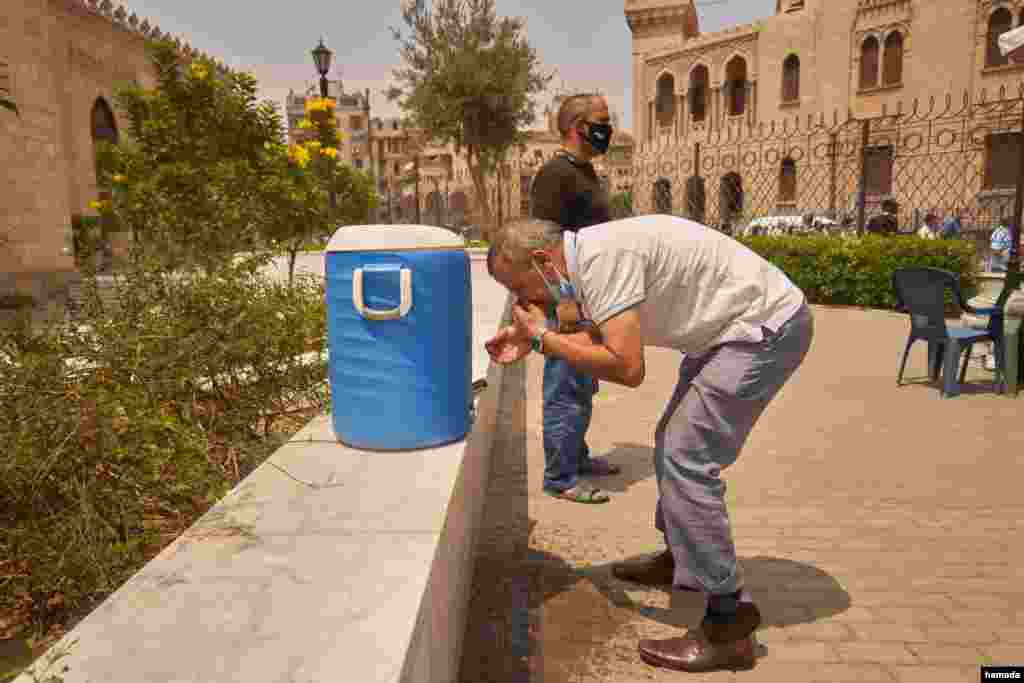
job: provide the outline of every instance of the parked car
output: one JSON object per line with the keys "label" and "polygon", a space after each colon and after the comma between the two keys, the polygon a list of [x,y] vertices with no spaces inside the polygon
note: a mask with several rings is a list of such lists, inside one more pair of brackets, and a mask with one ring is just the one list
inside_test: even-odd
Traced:
{"label": "parked car", "polygon": [[754,219],[748,224],[739,228],[735,233],[742,236],[757,235],[772,235],[811,234],[815,233],[832,232],[838,228],[838,223],[823,216],[778,215],[761,217]]}

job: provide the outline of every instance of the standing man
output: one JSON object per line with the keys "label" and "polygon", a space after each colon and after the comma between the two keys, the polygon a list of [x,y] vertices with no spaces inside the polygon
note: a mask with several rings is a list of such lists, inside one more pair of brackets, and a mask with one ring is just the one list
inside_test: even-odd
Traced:
{"label": "standing man", "polygon": [[[803,361],[813,337],[813,318],[803,293],[780,270],[738,242],[703,225],[673,216],[655,214],[606,223],[572,234],[544,221],[528,220],[502,228],[496,233],[488,263],[491,275],[519,300],[513,308],[514,325],[504,327],[485,345],[495,362],[515,363],[534,349],[595,377],[638,388],[645,378],[644,346],[666,347],[683,352],[677,386],[656,428],[654,461],[659,493],[655,516],[655,527],[662,532],[669,550],[653,559],[616,564],[612,570],[617,577],[647,584],[670,583],[678,588],[703,592],[709,597],[702,625],[680,638],[639,641],[640,657],[653,665],[690,672],[750,668],[755,664],[753,633],[761,622],[760,612],[744,588],[743,572],[737,560],[721,472],[734,463],[760,415]],[[548,330],[542,307],[568,302],[567,291],[594,326],[572,335]]]}
{"label": "standing man", "polygon": [[938,216],[931,212],[925,214],[924,222],[917,231],[917,236],[924,239],[938,239],[941,229]]}
{"label": "standing man", "polygon": [[[557,115],[557,127],[561,136],[562,149],[538,171],[531,189],[532,216],[554,222],[563,229],[572,231],[611,220],[611,206],[608,192],[597,175],[591,160],[607,151],[612,134],[607,102],[598,95],[585,94],[568,97],[562,104]],[[579,480],[580,474],[607,475],[619,473],[619,468],[601,458],[591,457],[585,438],[592,416],[593,395],[599,390],[597,380],[575,369],[563,359],[548,357],[545,361],[543,384],[543,441],[545,456],[544,491],[553,496],[580,503],[606,503],[609,499],[606,493]],[[571,331],[572,321],[559,320],[553,307],[548,313],[549,329]]]}
{"label": "standing man", "polygon": [[867,233],[882,235],[897,235],[899,231],[898,222],[897,218],[899,206],[895,199],[887,198],[881,203],[882,213],[874,216],[870,219],[865,227]]}

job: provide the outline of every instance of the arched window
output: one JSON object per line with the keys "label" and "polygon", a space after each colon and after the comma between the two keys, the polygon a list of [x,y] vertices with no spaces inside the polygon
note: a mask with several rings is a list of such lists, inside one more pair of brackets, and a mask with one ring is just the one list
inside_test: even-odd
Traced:
{"label": "arched window", "polygon": [[863,43],[861,47],[860,72],[859,85],[860,89],[867,89],[876,87],[878,84],[878,76],[880,45],[876,37],[870,35]]}
{"label": "arched window", "polygon": [[1011,12],[1005,8],[1000,8],[991,14],[988,25],[987,40],[986,67],[995,67],[1005,65],[1009,63],[1008,57],[1002,55],[998,45],[998,39],[1001,34],[1011,30],[1013,21]]}
{"label": "arched window", "polygon": [[117,144],[119,139],[116,123],[113,113],[106,101],[101,97],[96,100],[93,106],[91,116],[91,133],[94,144],[101,141]]}
{"label": "arched window", "polygon": [[687,215],[690,219],[700,223],[704,223],[706,212],[706,202],[705,183],[704,178],[697,176],[692,176],[687,179],[686,188]]}
{"label": "arched window", "polygon": [[692,70],[690,78],[689,91],[690,109],[693,121],[703,121],[706,117],[708,95],[709,79],[709,73],[707,68],[703,65],[699,65]]}
{"label": "arched window", "polygon": [[902,83],[903,63],[903,52],[904,42],[903,35],[898,31],[894,31],[885,39],[883,62],[883,85],[896,85]]}
{"label": "arched window", "polygon": [[736,56],[726,66],[726,92],[729,115],[734,116],[742,115],[746,109],[747,73],[746,61],[742,57]]}
{"label": "arched window", "polygon": [[672,125],[676,112],[675,99],[675,88],[674,77],[670,74],[665,73],[657,80],[656,95],[656,113],[658,122],[664,126]]}
{"label": "arched window", "polygon": [[743,211],[744,203],[744,195],[742,179],[737,173],[733,172],[722,176],[720,181],[719,196],[719,205],[720,217],[722,224],[731,226]]}
{"label": "arched window", "polygon": [[782,102],[794,102],[799,100],[800,96],[800,61],[798,56],[794,54],[789,56],[784,60],[783,67],[782,96]]}
{"label": "arched window", "polygon": [[653,185],[653,202],[655,213],[670,214],[672,210],[672,198],[671,183],[667,178],[661,177]]}
{"label": "arched window", "polygon": [[797,169],[796,162],[791,158],[787,158],[782,161],[780,171],[778,199],[779,203],[795,203],[797,194]]}

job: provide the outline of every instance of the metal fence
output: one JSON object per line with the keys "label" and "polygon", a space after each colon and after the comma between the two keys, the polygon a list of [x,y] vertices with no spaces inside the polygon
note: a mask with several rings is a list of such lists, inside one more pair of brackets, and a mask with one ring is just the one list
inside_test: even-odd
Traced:
{"label": "metal fence", "polygon": [[729,231],[764,216],[813,214],[831,219],[850,229],[861,229],[887,197],[899,202],[897,217],[901,232],[916,231],[929,211],[941,218],[960,217],[963,232],[987,244],[987,236],[995,226],[1011,222],[1020,165],[1018,148],[1024,115],[1024,85],[1015,91],[934,99],[864,118],[821,115],[756,125],[734,122],[701,130],[690,127],[683,137],[665,136],[640,148],[634,164],[634,189],[639,212],[675,213]]}

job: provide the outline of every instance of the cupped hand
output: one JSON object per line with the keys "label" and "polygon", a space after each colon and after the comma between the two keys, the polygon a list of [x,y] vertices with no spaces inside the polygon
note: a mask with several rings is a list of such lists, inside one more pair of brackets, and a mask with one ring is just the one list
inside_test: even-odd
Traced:
{"label": "cupped hand", "polygon": [[530,340],[545,329],[547,324],[547,316],[542,308],[532,303],[523,304],[519,303],[515,303],[512,307],[512,314],[514,325]]}
{"label": "cupped hand", "polygon": [[495,336],[484,344],[492,360],[502,364],[506,364],[519,361],[531,352],[531,337],[523,333],[517,325],[512,325],[501,328]]}

